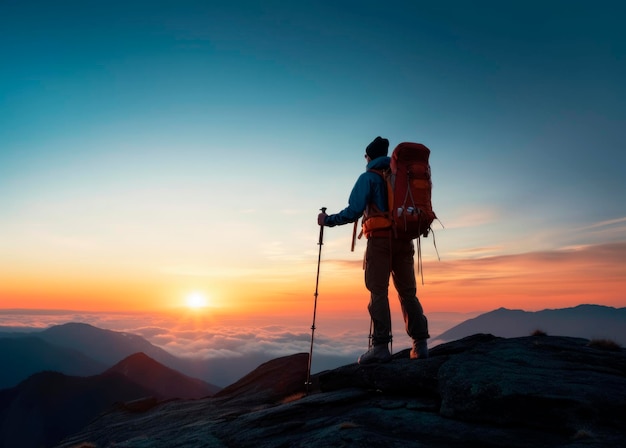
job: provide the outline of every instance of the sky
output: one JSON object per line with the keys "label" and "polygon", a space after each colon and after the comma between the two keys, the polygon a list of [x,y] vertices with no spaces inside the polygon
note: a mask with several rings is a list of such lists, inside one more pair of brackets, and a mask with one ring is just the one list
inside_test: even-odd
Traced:
{"label": "sky", "polygon": [[[424,285],[418,275],[418,295],[426,313],[474,313],[503,307],[530,311],[589,303],[626,307],[626,31],[622,21],[626,7],[619,1],[344,1],[30,1],[2,0],[0,10],[0,310],[31,310],[19,321],[4,319],[5,325],[38,325],[32,310],[75,310],[93,313],[179,313],[182,323],[191,310],[190,297],[202,298],[207,305],[195,311],[201,327],[230,318],[251,324],[261,317],[286,329],[311,320],[318,285],[317,314],[325,332],[335,318],[353,318],[367,323],[368,294],[363,284],[363,239],[351,253],[352,225],[325,229],[319,279],[316,283],[319,228],[315,220],[321,206],[333,214],[344,208],[355,181],[365,168],[364,149],[378,134],[390,140],[392,148],[404,141],[421,142],[431,149],[435,235],[422,241]],[[399,309],[392,289],[391,304],[397,319]]]}

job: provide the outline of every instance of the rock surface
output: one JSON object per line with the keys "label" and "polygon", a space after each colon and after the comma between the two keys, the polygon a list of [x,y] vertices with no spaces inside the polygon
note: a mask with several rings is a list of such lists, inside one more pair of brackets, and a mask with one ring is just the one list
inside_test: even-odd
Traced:
{"label": "rock surface", "polygon": [[406,350],[395,354],[391,363],[369,366],[349,365],[316,375],[309,394],[304,394],[307,354],[300,354],[267,363],[213,398],[190,401],[171,401],[142,412],[119,410],[103,415],[79,433],[65,440],[59,447],[274,447],[468,447],[594,447],[623,446],[626,439],[626,351],[610,346],[591,346],[587,340],[567,337],[537,336],[509,339],[480,334],[435,347],[427,360],[411,361]]}

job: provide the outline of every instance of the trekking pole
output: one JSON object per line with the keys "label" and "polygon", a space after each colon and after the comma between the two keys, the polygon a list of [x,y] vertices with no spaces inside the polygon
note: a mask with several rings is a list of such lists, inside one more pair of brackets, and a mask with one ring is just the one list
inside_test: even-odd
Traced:
{"label": "trekking pole", "polygon": [[[321,259],[321,253],[323,242],[323,235],[324,225],[320,225],[319,239],[318,243],[319,247],[318,256],[317,268],[316,283],[314,297],[314,302],[313,319],[311,329],[311,341],[309,357],[308,364],[306,386],[306,392],[309,393],[309,386],[311,385],[310,376],[311,371],[312,359],[314,340],[314,333],[316,328],[315,324],[318,293],[319,278]],[[327,208],[326,207],[322,207],[320,212],[325,213]]]}

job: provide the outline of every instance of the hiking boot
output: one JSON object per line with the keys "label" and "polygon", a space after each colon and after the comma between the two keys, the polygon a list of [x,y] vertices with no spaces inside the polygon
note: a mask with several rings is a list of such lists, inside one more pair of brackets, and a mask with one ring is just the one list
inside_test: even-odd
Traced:
{"label": "hiking boot", "polygon": [[427,359],[429,355],[428,351],[427,342],[426,338],[421,340],[413,340],[413,346],[410,352],[410,359]]}
{"label": "hiking boot", "polygon": [[359,357],[358,362],[360,364],[383,363],[390,361],[392,356],[388,349],[387,344],[380,344],[372,347],[365,353]]}

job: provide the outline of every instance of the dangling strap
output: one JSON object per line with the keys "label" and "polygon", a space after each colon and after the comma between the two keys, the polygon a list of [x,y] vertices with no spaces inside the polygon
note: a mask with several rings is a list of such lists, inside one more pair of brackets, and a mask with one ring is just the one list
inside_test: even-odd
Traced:
{"label": "dangling strap", "polygon": [[418,266],[418,272],[419,274],[420,272],[422,285],[424,285],[423,269],[422,265],[421,246],[421,238],[419,235],[416,240],[417,254],[418,262],[417,260]]}
{"label": "dangling strap", "polygon": [[[394,239],[390,232],[389,237],[389,272],[392,272],[393,268],[393,249],[392,244],[393,246]],[[390,353],[393,354],[393,338],[392,325],[392,321],[390,318],[389,323],[390,326],[389,331]]]}
{"label": "dangling strap", "polygon": [[[416,244],[418,259],[418,272],[421,275],[422,285],[424,284],[423,267],[421,252],[421,236],[416,237]],[[433,239],[433,244],[439,261],[441,261],[439,253],[436,244],[435,233],[433,229],[429,228],[431,234]]]}
{"label": "dangling strap", "polygon": [[435,235],[434,229],[430,228],[431,233],[433,238],[433,245],[436,251],[438,259],[438,261],[441,261],[436,244]]}

